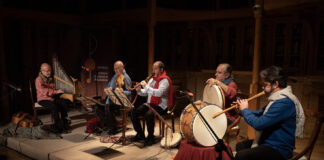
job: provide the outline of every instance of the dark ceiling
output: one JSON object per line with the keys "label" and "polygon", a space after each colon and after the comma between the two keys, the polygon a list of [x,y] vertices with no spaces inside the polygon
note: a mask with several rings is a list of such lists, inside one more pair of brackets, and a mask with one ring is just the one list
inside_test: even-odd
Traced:
{"label": "dark ceiling", "polygon": [[[113,11],[118,10],[140,8],[146,8],[147,4],[147,0],[119,0],[115,1],[111,0],[52,0],[3,0],[3,7],[12,8],[19,8],[23,9],[45,11],[50,12],[54,12],[76,14],[80,14],[82,9],[87,14]],[[157,7],[166,8],[180,9],[189,10],[214,10],[225,9],[242,8],[246,8],[250,6],[254,3],[254,0],[157,0]]]}

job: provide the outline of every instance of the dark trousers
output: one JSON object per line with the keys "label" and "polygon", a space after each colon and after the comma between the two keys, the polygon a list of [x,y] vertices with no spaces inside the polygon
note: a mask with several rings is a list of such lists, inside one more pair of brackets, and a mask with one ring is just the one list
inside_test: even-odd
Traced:
{"label": "dark trousers", "polygon": [[[61,125],[61,120],[63,123],[67,123],[67,121],[66,117],[68,116],[67,113],[69,102],[70,101],[65,99],[59,98],[55,98],[54,101],[44,100],[39,101],[38,103],[47,109],[50,110],[53,117],[54,121],[56,125]],[[59,113],[61,113],[61,117],[60,118]]]}
{"label": "dark trousers", "polygon": [[228,126],[232,124],[233,122],[229,119],[227,117],[227,124]]}
{"label": "dark trousers", "polygon": [[[146,120],[147,125],[148,137],[153,137],[154,133],[154,124],[155,126],[154,119],[154,112],[150,110],[146,104],[143,104],[139,106],[132,109],[131,114],[131,118],[133,125],[134,128],[137,133],[138,134],[144,137],[144,131],[141,126],[139,117],[144,115],[144,119]],[[156,107],[152,107],[161,115],[163,115],[167,113],[167,109],[163,110],[161,107],[157,106],[154,106]]]}
{"label": "dark trousers", "polygon": [[117,106],[113,104],[110,104],[104,107],[105,106],[96,106],[96,112],[98,116],[99,116],[101,121],[107,129],[116,129],[116,124],[115,111],[118,106]]}
{"label": "dark trousers", "polygon": [[285,160],[285,159],[280,153],[280,152],[268,146],[260,145],[258,147],[250,148],[253,142],[253,140],[249,140],[238,143],[236,146],[236,149],[237,153],[235,157],[235,160]]}

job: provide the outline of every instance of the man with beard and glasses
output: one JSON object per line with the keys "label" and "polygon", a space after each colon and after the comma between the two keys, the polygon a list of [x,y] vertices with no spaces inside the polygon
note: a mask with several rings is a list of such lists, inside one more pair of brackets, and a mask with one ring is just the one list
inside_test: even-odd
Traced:
{"label": "man with beard and glasses", "polygon": [[240,160],[272,160],[287,159],[292,157],[295,146],[295,137],[303,137],[303,128],[305,119],[303,109],[297,97],[292,92],[291,87],[287,85],[287,78],[283,71],[280,67],[272,66],[260,72],[260,76],[262,80],[264,92],[268,95],[268,104],[260,110],[252,110],[248,109],[248,101],[245,99],[236,101],[240,110],[242,115],[248,124],[256,130],[255,139],[241,142],[236,145],[237,153],[235,159]]}

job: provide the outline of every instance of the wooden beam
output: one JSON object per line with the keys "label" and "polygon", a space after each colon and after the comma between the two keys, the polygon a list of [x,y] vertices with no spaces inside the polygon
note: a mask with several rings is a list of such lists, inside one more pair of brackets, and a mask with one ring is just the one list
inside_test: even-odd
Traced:
{"label": "wooden beam", "polygon": [[[106,13],[98,13],[85,16],[85,1],[80,2],[81,8],[81,15],[72,14],[52,13],[41,11],[29,10],[25,9],[5,8],[2,9],[4,19],[6,17],[13,18],[25,20],[29,20],[41,22],[47,22],[54,23],[71,25],[90,24],[102,24],[109,23],[113,21],[126,21],[143,22],[147,22],[147,17],[149,10],[145,8],[123,10],[110,12]],[[157,8],[155,5],[155,21],[158,22],[186,21],[194,21],[209,20],[226,19],[249,18],[253,18],[253,13],[251,8],[232,9],[224,10],[211,11],[205,10],[183,10],[177,9]],[[275,3],[277,4],[269,3],[269,0],[268,0],[265,7],[267,7],[267,11],[274,10],[291,6],[296,3],[289,2]],[[306,0],[304,0],[299,3],[302,4],[306,4]],[[318,0],[312,0],[313,3],[318,2]],[[84,21],[81,19],[84,15]],[[308,2],[307,2],[307,4],[313,4]]]}
{"label": "wooden beam", "polygon": [[73,25],[77,25],[77,26],[81,24],[81,16],[77,15],[69,14],[56,13],[52,13],[40,11],[29,10],[23,9],[7,8],[3,8],[2,10],[4,19],[5,18],[11,18],[23,20],[27,20],[41,22],[53,23],[62,24]]}
{"label": "wooden beam", "polygon": [[[172,9],[160,8],[154,7],[155,18],[155,22],[189,21],[208,20],[226,19],[245,18],[253,18],[253,13],[251,8],[238,9],[224,10],[214,11],[194,10],[186,10]],[[143,9],[131,9],[127,10],[115,11],[107,13],[102,13],[94,14],[87,16],[85,22],[88,24],[102,24],[109,23],[113,21],[127,21],[142,22],[146,22],[150,20],[150,18],[147,18],[147,15],[150,15],[150,9]],[[153,3],[152,1],[148,3]],[[152,4],[147,4],[150,5]]]}
{"label": "wooden beam", "polygon": [[[85,5],[83,1],[81,9],[82,15],[70,14],[56,13],[52,13],[41,11],[29,10],[23,9],[7,8],[3,8],[3,14],[4,18],[11,18],[41,22],[72,25],[91,24],[101,24],[110,23],[114,21],[120,22],[121,21],[146,22],[150,20],[147,16],[151,10],[146,8],[132,9],[102,13],[93,14],[85,16],[84,5]],[[216,11],[206,11],[198,10],[200,11],[168,9],[164,8],[157,8],[155,5],[154,10],[154,22],[181,21],[211,20],[216,19],[228,19],[254,17],[251,8],[241,9],[224,10]],[[84,16],[84,20],[82,19]]]}
{"label": "wooden beam", "polygon": [[[262,20],[263,4],[263,0],[257,0],[254,8],[257,7],[257,9],[254,9],[255,19],[255,29],[254,46],[253,65],[252,79],[252,83],[250,85],[250,97],[257,94],[258,93],[259,73],[259,66],[261,46],[262,25]],[[255,110],[258,109],[259,102],[258,100],[254,100],[250,102],[249,109]],[[248,126],[248,139],[254,139],[255,134],[255,130],[250,126]]]}
{"label": "wooden beam", "polygon": [[107,13],[102,13],[92,14],[85,17],[85,23],[88,24],[101,24],[110,23],[114,21],[118,21],[116,22],[123,21],[144,22],[142,23],[147,22],[147,9],[145,8],[141,8],[139,9],[131,9],[127,10],[115,11]]}
{"label": "wooden beam", "polygon": [[156,19],[158,22],[177,21],[192,21],[209,20],[226,19],[247,18],[253,18],[253,13],[251,8],[236,9],[222,10],[215,11],[197,10],[183,10],[175,9],[157,8],[157,12]]}
{"label": "wooden beam", "polygon": [[151,75],[152,73],[152,67],[154,60],[154,50],[155,34],[156,16],[156,0],[148,0],[148,75]]}
{"label": "wooden beam", "polygon": [[286,7],[291,7],[295,8],[301,6],[299,7],[303,7],[306,4],[313,4],[320,3],[323,1],[321,0],[283,0],[264,0],[264,9],[265,11],[269,11],[279,9],[288,8]]}

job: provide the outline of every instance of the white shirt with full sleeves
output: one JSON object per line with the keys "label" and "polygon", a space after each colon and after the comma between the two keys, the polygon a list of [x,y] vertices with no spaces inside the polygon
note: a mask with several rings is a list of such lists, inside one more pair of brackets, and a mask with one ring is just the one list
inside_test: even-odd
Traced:
{"label": "white shirt with full sleeves", "polygon": [[142,89],[137,92],[139,96],[148,96],[147,102],[149,105],[151,98],[151,96],[160,97],[161,99],[161,101],[159,105],[163,110],[167,109],[169,104],[169,84],[168,79],[165,78],[160,81],[159,83],[159,87],[156,89],[154,89],[154,86],[156,82],[152,77],[148,82],[145,88]]}

